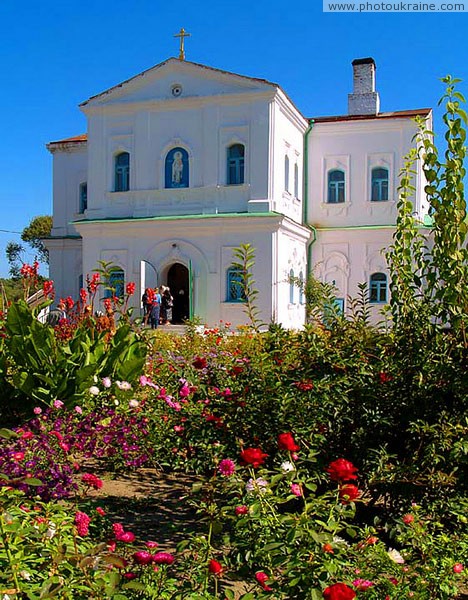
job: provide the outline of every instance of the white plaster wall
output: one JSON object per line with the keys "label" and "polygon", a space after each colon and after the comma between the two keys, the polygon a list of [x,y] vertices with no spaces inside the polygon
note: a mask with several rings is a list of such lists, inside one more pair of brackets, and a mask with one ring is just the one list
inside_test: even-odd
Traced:
{"label": "white plaster wall", "polygon": [[79,277],[83,273],[82,266],[82,243],[81,239],[59,239],[54,240],[50,239],[45,242],[46,246],[49,250],[49,277],[53,281],[56,294],[56,300],[66,297],[70,295],[76,300],[79,293]]}
{"label": "white plaster wall", "polygon": [[[282,98],[279,95],[274,104],[272,110],[271,140],[272,146],[271,153],[272,159],[271,170],[273,209],[288,216],[297,222],[302,223],[303,199],[303,159],[304,133],[307,127],[307,121],[296,111],[292,111],[290,105],[281,102]],[[289,183],[287,191],[285,184],[285,156],[289,158]],[[295,192],[295,165],[297,165],[298,180],[297,185],[297,196]]]}
{"label": "white plaster wall", "polygon": [[56,148],[53,152],[53,223],[52,236],[77,235],[77,230],[69,223],[79,217],[80,184],[87,181],[87,147],[86,143],[63,145],[63,149]]}
{"label": "white plaster wall", "polygon": [[[284,228],[281,217],[248,217],[226,218],[179,219],[170,221],[129,221],[109,223],[82,223],[77,226],[83,237],[83,273],[90,273],[96,268],[98,260],[106,260],[124,269],[126,282],[133,281],[138,285],[132,304],[139,309],[141,294],[141,261],[145,260],[153,266],[158,275],[158,284],[166,284],[165,275],[170,265],[180,263],[192,268],[194,279],[193,312],[213,327],[222,319],[237,325],[247,323],[242,304],[226,302],[226,272],[233,260],[232,250],[243,243],[250,243],[255,249],[256,258],[253,273],[256,288],[259,292],[257,305],[260,310],[260,319],[266,323],[270,322],[273,314],[287,327],[299,327],[301,310],[290,311],[287,306],[289,296],[283,292],[278,293],[278,289],[285,286],[284,273],[275,268],[273,254],[279,252],[282,257],[293,251],[303,262],[308,232],[297,226],[298,232],[288,233],[290,239],[296,237],[293,244],[282,243],[278,248],[274,242]],[[279,297],[278,306],[274,305]]]}
{"label": "white plaster wall", "polygon": [[290,302],[290,272],[293,271],[296,278],[298,279],[301,273],[305,282],[307,275],[306,258],[306,245],[303,238],[296,235],[290,231],[283,231],[278,233],[278,245],[277,262],[278,266],[277,279],[278,283],[277,288],[277,308],[276,321],[282,323],[285,327],[297,329],[301,327],[305,320],[305,297],[300,294],[299,287],[294,286],[293,291],[293,302]]}
{"label": "white plaster wall", "polygon": [[[358,228],[327,231],[317,231],[317,240],[312,247],[312,271],[320,280],[335,284],[337,290],[336,295],[345,299],[345,311],[349,314],[350,305],[348,297],[357,298],[359,293],[358,284],[364,282],[369,285],[370,274],[378,272],[384,272],[389,276],[387,264],[383,250],[392,244],[393,229],[389,227],[375,230]],[[372,322],[377,323],[383,319],[381,314],[382,304],[370,304]],[[387,290],[387,298],[389,298],[389,290]]]}
{"label": "white plaster wall", "polygon": [[[231,212],[254,212],[268,210],[269,118],[268,101],[250,101],[245,97],[243,104],[217,105],[210,103],[199,106],[185,105],[185,110],[179,110],[175,100],[172,108],[167,104],[163,110],[147,108],[133,112],[116,113],[114,105],[110,114],[103,108],[102,114],[90,114],[88,126],[89,144],[88,217],[95,218],[197,214],[211,214]],[[164,172],[166,153],[175,146],[181,146],[188,151],[190,172],[189,189],[165,189]],[[233,143],[243,143],[246,149],[244,185],[226,186],[226,163],[227,147]],[[130,152],[130,192],[113,192],[114,155],[122,151]]]}
{"label": "white plaster wall", "polygon": [[[345,121],[315,124],[309,136],[308,195],[308,223],[322,227],[336,227],[360,225],[389,225],[395,223],[399,180],[399,173],[403,165],[404,157],[413,145],[412,139],[417,129],[416,125],[410,118],[392,119]],[[371,169],[375,166],[386,166],[389,170],[389,200],[385,202],[371,202]],[[339,168],[345,171],[345,202],[340,204],[327,204],[327,171],[332,168]],[[418,174],[416,182],[418,187],[415,197],[415,209],[422,218],[427,208],[423,203],[423,190],[421,190],[421,178]]]}

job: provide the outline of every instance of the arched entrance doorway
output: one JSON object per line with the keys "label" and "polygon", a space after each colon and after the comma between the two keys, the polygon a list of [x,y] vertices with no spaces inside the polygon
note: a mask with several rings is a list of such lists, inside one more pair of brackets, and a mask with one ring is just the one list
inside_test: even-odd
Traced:
{"label": "arched entrance doorway", "polygon": [[174,299],[173,304],[172,323],[180,323],[189,318],[190,314],[190,296],[189,269],[185,266],[179,263],[174,263],[169,269],[167,273],[167,283]]}

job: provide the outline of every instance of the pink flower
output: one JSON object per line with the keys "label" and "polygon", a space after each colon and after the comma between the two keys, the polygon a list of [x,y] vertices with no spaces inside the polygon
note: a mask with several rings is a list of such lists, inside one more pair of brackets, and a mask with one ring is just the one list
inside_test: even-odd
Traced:
{"label": "pink flower", "polygon": [[25,453],[20,451],[16,452],[15,451],[12,455],[13,459],[18,462],[23,460],[25,456]]}
{"label": "pink flower", "polygon": [[145,544],[146,547],[152,549],[158,547],[159,544],[157,542],[153,541],[147,541]]}
{"label": "pink flower", "polygon": [[357,588],[358,591],[363,591],[375,585],[374,584],[374,583],[368,580],[361,579],[357,579],[352,582],[353,586]]}
{"label": "pink flower", "polygon": [[124,531],[123,533],[116,535],[117,542],[118,541],[120,541],[126,543],[131,543],[135,541],[136,537],[132,532]]}
{"label": "pink flower", "polygon": [[255,578],[256,580],[260,585],[264,591],[272,591],[272,588],[266,584],[266,582],[269,578],[269,576],[264,572],[260,571],[255,574]]}
{"label": "pink flower", "polygon": [[106,514],[106,513],[102,507],[98,507],[97,506],[96,511],[100,516],[105,516]]}
{"label": "pink flower", "polygon": [[453,566],[453,572],[458,574],[463,572],[464,570],[464,565],[461,563],[455,563]]}
{"label": "pink flower", "polygon": [[115,536],[116,536],[120,535],[124,533],[124,529],[122,525],[119,523],[114,523],[112,526],[113,531]]}
{"label": "pink flower", "polygon": [[96,490],[101,489],[103,485],[103,481],[96,476],[96,475],[89,473],[84,473],[81,478],[82,482]]}
{"label": "pink flower", "polygon": [[53,403],[54,408],[59,409],[61,409],[64,405],[64,404],[61,400],[55,399]]}
{"label": "pink flower", "polygon": [[39,415],[42,413],[42,409],[39,407],[35,407],[33,410],[34,414]]}
{"label": "pink flower", "polygon": [[89,531],[89,525],[91,520],[89,516],[84,512],[78,511],[75,516],[75,523],[77,530],[78,535],[83,537],[87,535]]}
{"label": "pink flower", "polygon": [[76,405],[74,409],[76,413],[81,415],[83,412],[81,407]]}
{"label": "pink flower", "polygon": [[104,388],[108,389],[111,387],[112,383],[110,378],[109,377],[105,377],[103,378],[102,379],[102,384]]}
{"label": "pink flower", "polygon": [[137,578],[138,575],[136,573],[132,572],[127,572],[123,574],[123,576],[125,579],[132,580],[136,578]]}
{"label": "pink flower", "polygon": [[302,494],[301,486],[298,484],[293,483],[290,487],[291,493],[296,496],[301,496]]}
{"label": "pink flower", "polygon": [[150,552],[146,551],[138,551],[133,554],[133,558],[137,564],[144,565],[150,564],[152,562],[153,558],[152,554]]}
{"label": "pink flower", "polygon": [[232,476],[235,472],[236,468],[236,466],[233,460],[229,459],[224,459],[219,463],[218,470],[222,476],[228,477]]}
{"label": "pink flower", "polygon": [[170,565],[175,561],[175,557],[171,554],[166,552],[159,552],[153,555],[153,562],[156,564],[161,565],[163,564]]}

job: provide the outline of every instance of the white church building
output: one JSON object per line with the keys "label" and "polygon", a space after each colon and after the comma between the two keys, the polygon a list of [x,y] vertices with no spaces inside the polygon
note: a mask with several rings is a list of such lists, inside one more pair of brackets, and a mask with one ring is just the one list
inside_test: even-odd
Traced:
{"label": "white church building", "polygon": [[[59,297],[77,296],[87,276],[103,261],[112,263],[114,282],[136,282],[137,291],[132,300],[138,310],[144,287],[168,284],[174,297],[174,321],[197,315],[210,326],[222,320],[238,325],[246,322],[238,280],[239,274],[232,266],[233,249],[246,242],[255,247],[256,259],[253,272],[263,322],[276,321],[291,329],[302,326],[305,316],[304,295],[290,281],[292,276],[303,280],[312,272],[322,280],[334,283],[342,310],[348,311],[348,296],[357,296],[359,282],[367,282],[375,320],[388,298],[388,271],[382,249],[391,244],[396,218],[398,175],[417,129],[415,115],[431,120],[431,109],[380,113],[373,58],[353,61],[354,83],[347,116],[305,118],[278,84],[186,61],[173,57],[83,102],[80,107],[87,118],[87,134],[48,143],[47,147],[53,156],[53,230],[46,243],[50,254],[50,274]],[[423,193],[423,173],[418,171],[413,209],[423,220],[429,209]]]}

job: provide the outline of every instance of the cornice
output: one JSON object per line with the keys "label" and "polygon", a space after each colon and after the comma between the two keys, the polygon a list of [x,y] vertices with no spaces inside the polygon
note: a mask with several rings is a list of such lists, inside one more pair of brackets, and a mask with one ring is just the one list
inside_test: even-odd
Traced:
{"label": "cornice", "polygon": [[81,106],[80,108],[86,115],[90,116],[94,115],[125,114],[147,110],[156,112],[169,111],[184,110],[213,105],[222,106],[244,104],[264,100],[268,101],[274,98],[276,93],[276,87],[268,90],[252,92],[248,91],[242,93],[230,94],[217,94],[206,96],[191,96],[175,98],[139,101],[133,102],[113,102],[108,104]]}
{"label": "cornice", "polygon": [[59,152],[76,153],[81,152],[87,149],[87,140],[79,140],[81,141],[67,142],[54,142],[46,144],[46,149],[52,154]]}

